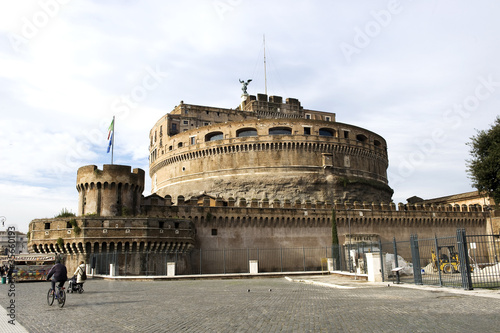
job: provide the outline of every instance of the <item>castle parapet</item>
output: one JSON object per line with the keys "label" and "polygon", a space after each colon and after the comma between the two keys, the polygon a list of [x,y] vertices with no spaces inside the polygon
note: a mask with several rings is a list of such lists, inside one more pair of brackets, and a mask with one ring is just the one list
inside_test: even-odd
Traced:
{"label": "castle parapet", "polygon": [[136,215],[140,213],[141,198],[144,187],[144,178],[145,174],[144,170],[136,168],[131,171],[131,167],[122,165],[104,165],[101,171],[96,165],[88,165],[78,169],[77,176],[77,189],[79,193],[78,215],[118,216],[125,215]]}

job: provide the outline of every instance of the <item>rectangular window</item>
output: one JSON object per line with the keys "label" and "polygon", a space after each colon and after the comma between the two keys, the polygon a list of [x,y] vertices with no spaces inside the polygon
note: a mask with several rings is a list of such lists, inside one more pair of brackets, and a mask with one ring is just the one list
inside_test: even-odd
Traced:
{"label": "rectangular window", "polygon": [[326,116],[325,119],[327,121],[331,121],[331,117],[330,116]]}
{"label": "rectangular window", "polygon": [[50,229],[50,223],[48,222],[49,223],[45,223],[44,228],[47,229],[45,230]]}
{"label": "rectangular window", "polygon": [[184,120],[183,123],[184,125],[188,125],[190,123],[186,120]]}
{"label": "rectangular window", "polygon": [[305,117],[307,119],[311,119],[311,115],[310,114],[306,114]]}
{"label": "rectangular window", "polygon": [[193,136],[191,137],[190,138],[190,145],[194,145],[196,142],[196,138],[197,137]]}
{"label": "rectangular window", "polygon": [[212,229],[211,232],[212,236],[216,236],[217,234],[217,229]]}
{"label": "rectangular window", "polygon": [[349,131],[344,131],[344,138],[347,139],[349,138]]}
{"label": "rectangular window", "polygon": [[162,229],[164,228],[164,221],[159,221],[159,228]]}
{"label": "rectangular window", "polygon": [[304,135],[311,135],[311,128],[309,127],[304,127]]}

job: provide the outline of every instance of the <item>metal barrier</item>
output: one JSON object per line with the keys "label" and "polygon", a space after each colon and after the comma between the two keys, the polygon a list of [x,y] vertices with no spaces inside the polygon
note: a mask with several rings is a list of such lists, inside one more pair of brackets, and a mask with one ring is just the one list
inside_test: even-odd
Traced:
{"label": "metal barrier", "polygon": [[235,249],[193,250],[187,253],[181,252],[168,253],[150,252],[113,252],[92,254],[93,261],[95,261],[95,274],[110,275],[110,263],[115,269],[114,275],[126,276],[131,275],[166,275],[169,261],[175,263],[175,275],[218,274],[227,274],[250,273],[249,261],[258,261],[258,272],[263,273],[279,272],[320,271],[325,269],[324,261],[328,258],[333,258],[333,266],[335,270],[341,270],[366,274],[366,252],[379,252],[379,244],[372,244],[361,243],[349,245],[339,245],[330,247],[312,248],[291,248]]}
{"label": "metal barrier", "polygon": [[[385,257],[385,279],[392,279],[397,283],[411,283],[427,285],[435,285],[460,288],[470,290],[474,288],[489,288],[500,287],[499,241],[500,235],[466,235],[465,229],[458,229],[456,236],[427,239],[418,239],[418,235],[412,235],[409,241],[395,241],[381,244],[381,252]],[[397,276],[391,272],[396,268],[400,268],[397,272]]]}
{"label": "metal barrier", "polygon": [[[258,272],[278,272],[323,271],[325,258],[332,258],[334,270],[338,270],[362,274],[367,274],[366,252],[380,253],[382,280],[391,280],[395,283],[410,283],[461,288],[467,289],[500,287],[500,265],[498,261],[500,257],[500,235],[466,235],[465,230],[459,228],[455,236],[419,240],[417,235],[411,235],[410,240],[398,241],[394,238],[390,243],[357,243],[318,248],[226,249],[202,250],[193,250],[187,253],[183,252],[166,253],[152,252],[120,252],[92,254],[92,262],[95,262],[95,273],[105,275],[167,275],[168,263],[175,263],[175,275],[224,274],[250,273],[250,261],[254,264]],[[110,266],[116,271],[110,273]]]}

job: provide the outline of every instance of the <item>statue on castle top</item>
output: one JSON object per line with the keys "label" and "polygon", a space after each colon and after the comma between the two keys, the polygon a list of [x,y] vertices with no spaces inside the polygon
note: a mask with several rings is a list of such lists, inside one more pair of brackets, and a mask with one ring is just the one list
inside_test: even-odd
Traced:
{"label": "statue on castle top", "polygon": [[252,81],[252,79],[248,79],[246,82],[240,79],[239,80],[239,81],[242,85],[242,90],[244,95],[247,95],[247,88],[248,84]]}

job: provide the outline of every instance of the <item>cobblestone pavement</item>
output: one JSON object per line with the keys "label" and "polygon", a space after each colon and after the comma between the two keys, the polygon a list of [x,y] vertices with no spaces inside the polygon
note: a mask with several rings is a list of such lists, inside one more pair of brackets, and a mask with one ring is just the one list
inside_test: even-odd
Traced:
{"label": "cobblestone pavement", "polygon": [[[66,305],[61,309],[54,305],[50,307],[46,302],[46,293],[50,284],[41,282],[15,284],[15,297],[7,297],[7,285],[0,285],[0,304],[5,310],[11,299],[15,300],[15,319],[30,332],[206,332],[500,332],[500,299],[470,296],[450,292],[446,290],[403,288],[379,284],[348,281],[338,278],[312,278],[321,283],[328,283],[349,288],[333,288],[308,282],[307,278],[294,277],[295,282],[282,278],[158,281],[124,281],[90,280],[85,284],[85,292],[81,294],[68,294]],[[8,318],[1,318],[0,327],[5,328]]]}

